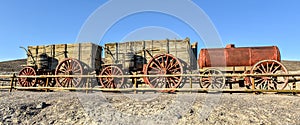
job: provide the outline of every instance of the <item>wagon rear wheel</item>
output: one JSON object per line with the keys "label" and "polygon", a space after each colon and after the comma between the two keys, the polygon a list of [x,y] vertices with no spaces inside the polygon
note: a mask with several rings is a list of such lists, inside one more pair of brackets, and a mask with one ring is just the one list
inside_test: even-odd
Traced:
{"label": "wagon rear wheel", "polygon": [[[288,84],[288,77],[278,76],[256,76],[252,78],[251,83],[252,85],[254,80],[255,88],[255,89],[259,89],[274,90],[282,90],[286,88]],[[288,72],[285,66],[281,63],[275,60],[264,60],[257,63],[252,67],[251,74],[288,74]],[[286,89],[290,89],[292,88],[288,88]]]}
{"label": "wagon rear wheel", "polygon": [[110,77],[113,76],[122,76],[123,74],[123,72],[119,67],[115,66],[108,66],[104,68],[100,74],[100,76],[104,76],[104,75],[108,77],[100,77],[99,80],[101,84],[104,88],[130,88],[131,86],[131,84],[124,84],[124,78],[122,77]]}
{"label": "wagon rear wheel", "polygon": [[[180,84],[182,80],[182,76],[167,76],[169,77],[161,76],[158,75],[180,75],[183,73],[183,68],[181,63],[177,58],[170,54],[162,54],[160,55],[154,56],[148,63],[144,70],[144,74],[147,75],[157,75],[159,76],[157,77],[144,77],[144,82],[153,88],[177,88]],[[160,92],[169,92],[166,90],[164,90]]]}
{"label": "wagon rear wheel", "polygon": [[201,88],[218,89],[223,89],[225,86],[226,79],[221,70],[217,69],[208,69],[206,70],[201,74],[205,76],[200,77],[200,86]]}
{"label": "wagon rear wheel", "polygon": [[[75,59],[69,58],[66,59],[59,63],[55,71],[55,75],[83,75],[83,70],[81,65],[79,61]],[[64,87],[75,87],[79,86],[80,83],[82,78],[80,77],[57,77],[56,80],[59,86]]]}
{"label": "wagon rear wheel", "polygon": [[[18,78],[18,80],[19,84],[23,87],[30,87],[35,86],[36,82],[36,78]],[[24,68],[19,72],[19,76],[36,76],[36,72],[34,68],[30,67],[26,67]]]}

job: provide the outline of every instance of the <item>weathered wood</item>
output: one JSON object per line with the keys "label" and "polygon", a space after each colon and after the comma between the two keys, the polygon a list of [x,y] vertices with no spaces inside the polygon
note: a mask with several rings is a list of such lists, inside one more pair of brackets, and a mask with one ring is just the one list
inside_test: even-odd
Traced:
{"label": "weathered wood", "polygon": [[[182,63],[184,68],[190,68],[196,64],[196,59],[195,54],[193,54],[195,50],[192,50],[189,38],[187,38],[183,40],[168,40],[170,39],[162,40],[154,40],[136,41],[132,41],[120,43],[111,43],[105,44],[106,51],[105,54],[105,64],[113,64],[116,62],[123,65],[123,68],[135,68],[138,70],[142,70],[144,64],[148,64],[147,63],[151,58],[151,57],[151,54],[153,56],[160,54],[166,54],[168,53],[173,55],[182,61],[184,63]],[[150,53],[150,55],[145,52],[147,49]],[[195,48],[195,46],[193,43],[193,47]]]}
{"label": "weathered wood", "polygon": [[[101,63],[102,47],[98,45],[91,43],[76,43],[72,44],[56,44],[50,45],[32,46],[28,46],[28,50],[32,53],[33,59],[38,62],[38,56],[41,54],[45,53],[49,57],[50,57],[49,63],[51,63],[50,65],[50,69],[55,69],[58,63],[62,61],[63,59],[68,58],[73,58],[79,60],[84,66],[88,66],[88,68],[93,70],[100,69]],[[27,58],[27,65],[30,66],[34,66],[32,58]]]}
{"label": "weathered wood", "polygon": [[9,92],[12,92],[13,87],[14,88],[13,84],[14,85],[15,74],[13,74],[13,77],[11,78],[10,87],[11,85]]}

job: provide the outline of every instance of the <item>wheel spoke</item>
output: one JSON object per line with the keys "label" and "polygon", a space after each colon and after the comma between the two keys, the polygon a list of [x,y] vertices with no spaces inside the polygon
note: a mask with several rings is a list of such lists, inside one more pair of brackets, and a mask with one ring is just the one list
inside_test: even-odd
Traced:
{"label": "wheel spoke", "polygon": [[265,66],[267,66],[266,73],[269,73],[269,65],[267,61],[267,65]]}
{"label": "wheel spoke", "polygon": [[275,83],[273,83],[274,85],[274,89],[277,90],[278,88],[277,89],[278,82],[274,80],[271,80]]}
{"label": "wheel spoke", "polygon": [[157,65],[156,60],[151,64],[155,64],[157,67],[157,68],[161,70],[160,64],[158,64]]}
{"label": "wheel spoke", "polygon": [[270,71],[268,72],[272,73],[273,65],[274,67],[275,62],[272,62],[272,64],[270,68]]}
{"label": "wheel spoke", "polygon": [[149,68],[153,69],[157,71],[161,71],[162,70],[155,67],[151,67]]}
{"label": "wheel spoke", "polygon": [[175,64],[171,65],[167,70],[169,70],[175,66],[179,64],[176,60]]}
{"label": "wheel spoke", "polygon": [[151,83],[159,78],[160,77],[156,77],[149,82]]}
{"label": "wheel spoke", "polygon": [[281,66],[277,66],[274,70],[271,71],[271,73],[275,73],[280,67]]}
{"label": "wheel spoke", "polygon": [[171,61],[170,61],[168,66],[165,68],[168,69],[172,66],[173,66],[175,60],[171,59]]}
{"label": "wheel spoke", "polygon": [[161,61],[162,59],[161,63],[161,67],[164,68],[165,66],[164,56],[163,58],[162,56]]}
{"label": "wheel spoke", "polygon": [[268,73],[267,72],[263,64],[261,64],[262,70],[263,68],[264,73]]}
{"label": "wheel spoke", "polygon": [[259,67],[256,68],[260,71],[262,71],[259,73],[264,73],[264,71]]}

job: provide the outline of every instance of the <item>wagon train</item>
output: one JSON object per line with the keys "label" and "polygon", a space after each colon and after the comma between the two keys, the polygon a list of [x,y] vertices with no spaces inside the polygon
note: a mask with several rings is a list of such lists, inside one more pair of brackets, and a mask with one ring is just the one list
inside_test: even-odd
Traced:
{"label": "wagon train", "polygon": [[[132,88],[134,79],[121,76],[128,75],[145,75],[138,79],[138,83],[147,85],[153,88],[178,88],[183,87],[188,80],[183,74],[196,73],[201,74],[193,82],[197,81],[202,88],[222,89],[232,83],[239,83],[239,85],[249,87],[253,85],[259,89],[285,89],[288,84],[288,78],[276,76],[268,77],[264,76],[250,77],[226,77],[225,74],[286,74],[289,72],[281,62],[279,49],[275,46],[253,47],[235,47],[232,43],[223,48],[203,48],[197,57],[197,42],[191,43],[189,38],[178,40],[174,39],[156,40],[148,40],[121,42],[111,42],[102,46],[92,43],[56,44],[52,45],[32,46],[28,46],[28,48],[23,48],[27,54],[27,65],[19,72],[19,76],[52,75],[61,75],[61,77],[48,78],[22,77],[18,78],[19,85],[26,87],[45,86],[76,87],[83,86],[87,83],[92,81],[79,77],[73,77],[75,76],[94,74],[98,76],[105,76],[92,80],[97,84],[104,88]],[[152,74],[159,77],[150,77]]]}

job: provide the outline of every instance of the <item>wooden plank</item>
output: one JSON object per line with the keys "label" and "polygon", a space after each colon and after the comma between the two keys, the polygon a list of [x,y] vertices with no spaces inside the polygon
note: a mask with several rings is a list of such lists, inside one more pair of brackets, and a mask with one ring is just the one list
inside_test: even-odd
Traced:
{"label": "wooden plank", "polygon": [[[31,51],[32,54],[35,60],[37,61],[39,55],[43,53],[47,54],[48,56],[53,58],[60,62],[66,58],[72,58],[80,60],[83,64],[87,65],[91,69],[99,69],[101,64],[102,47],[98,45],[91,43],[75,43],[73,44],[58,44],[48,45],[32,46],[28,46],[28,50]],[[30,62],[34,61],[30,58],[27,58],[27,65],[31,65]],[[57,67],[55,66],[51,67],[53,68]]]}
{"label": "wooden plank", "polygon": [[[194,54],[190,53],[192,52],[190,43],[189,39],[185,39],[183,40],[153,40],[135,41],[131,41],[120,43],[111,43],[105,44],[105,47],[109,49],[110,53],[105,53],[105,63],[113,63],[113,56],[117,54],[118,53],[119,55],[119,59],[120,63],[123,63],[126,57],[125,55],[131,52],[135,53],[136,57],[137,56],[141,58],[139,60],[135,60],[135,62],[139,64],[143,64],[144,61],[145,65],[152,57],[148,54],[144,54],[144,49],[145,49],[149,50],[152,56],[154,56],[160,54],[164,54],[169,53],[183,61],[185,65],[185,67],[190,67],[192,63],[193,63],[197,63],[195,61],[196,59],[192,59],[194,60],[194,62],[191,61],[191,58],[194,58]],[[118,45],[118,51],[117,53],[116,50],[116,45]]]}

